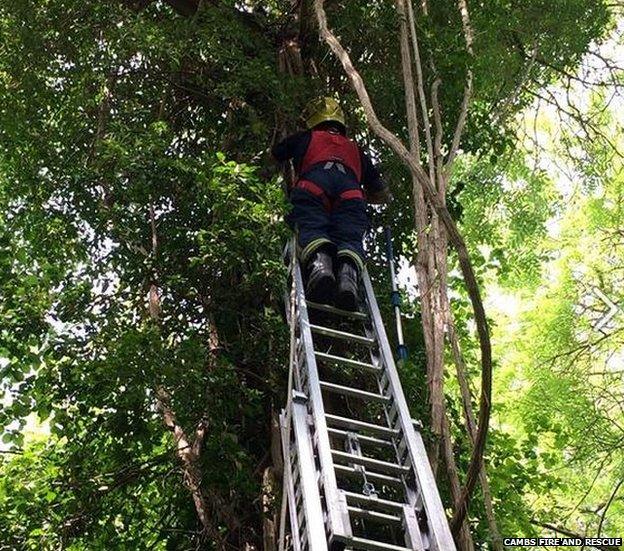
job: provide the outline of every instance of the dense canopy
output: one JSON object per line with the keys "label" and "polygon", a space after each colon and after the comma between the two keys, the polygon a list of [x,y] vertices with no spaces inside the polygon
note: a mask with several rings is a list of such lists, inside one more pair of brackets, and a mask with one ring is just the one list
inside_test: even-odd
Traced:
{"label": "dense canopy", "polygon": [[[285,401],[289,330],[283,318],[285,215],[284,177],[267,152],[276,140],[299,126],[299,110],[313,96],[335,92],[342,100],[351,133],[373,153],[395,197],[390,206],[374,211],[374,229],[390,220],[405,265],[415,257],[414,203],[409,172],[396,155],[369,130],[359,102],[338,60],[319,38],[311,2],[269,1],[12,2],[0,0],[0,377],[3,399],[0,411],[0,549],[271,549],[266,535],[279,503],[279,487],[267,496],[267,469],[276,469],[275,415]],[[622,295],[622,204],[621,123],[609,94],[621,84],[622,72],[597,49],[604,42],[617,43],[618,6],[602,0],[543,0],[470,2],[475,52],[467,53],[455,0],[415,4],[427,91],[439,79],[442,133],[448,137],[461,110],[466,73],[474,74],[474,88],[459,156],[450,177],[446,201],[466,240],[486,304],[494,346],[494,406],[485,459],[499,532],[504,536],[540,534],[550,524],[581,534],[622,535],[624,527],[623,409],[621,312],[596,332],[605,296],[617,304]],[[407,143],[408,135],[396,9],[393,2],[326,1],[330,24],[360,71],[381,120]],[[401,373],[414,415],[427,423],[428,411],[421,305],[407,268],[403,272],[407,338],[412,354]],[[468,298],[451,251],[448,288],[471,387],[478,399],[479,356]],[[450,349],[445,351],[447,408],[460,476],[465,477],[471,449]],[[562,79],[575,75],[593,54],[612,78],[598,85],[582,81],[571,93],[581,105],[566,108]],[[475,549],[494,549],[482,493],[476,489],[467,518]],[[369,266],[391,328],[382,243],[372,231]],[[561,99],[560,109],[541,111],[535,96]],[[450,512],[453,505],[446,474],[440,470],[439,485]],[[555,165],[563,165],[573,175],[567,188]],[[199,514],[196,497],[202,498],[207,519]]]}

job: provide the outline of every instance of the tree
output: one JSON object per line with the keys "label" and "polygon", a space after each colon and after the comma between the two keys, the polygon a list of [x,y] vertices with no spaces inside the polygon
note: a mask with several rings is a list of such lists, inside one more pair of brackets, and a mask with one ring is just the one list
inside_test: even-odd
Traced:
{"label": "tree", "polygon": [[[296,124],[298,110],[307,98],[334,88],[344,96],[352,131],[384,158],[384,171],[398,199],[392,208],[403,252],[412,257],[412,182],[396,156],[369,132],[341,68],[318,40],[309,3],[299,12],[288,2],[207,2],[197,9],[183,2],[83,3],[65,0],[34,4],[0,2],[0,94],[0,244],[2,385],[12,401],[0,412],[4,435],[23,455],[5,454],[2,479],[21,478],[27,468],[46,471],[30,490],[6,486],[0,509],[18,512],[1,526],[14,546],[94,548],[241,548],[260,545],[271,503],[260,504],[262,474],[271,463],[271,414],[284,402],[287,331],[281,318],[283,269],[279,254],[287,233],[280,219],[286,208],[278,178],[265,152],[272,140]],[[533,91],[558,73],[525,57],[536,46],[545,61],[573,69],[592,39],[600,38],[610,24],[610,12],[602,2],[557,3],[528,2],[511,10],[504,2],[472,7],[474,54],[469,56],[460,37],[461,20],[453,2],[438,3],[417,25],[424,58],[423,81],[428,91],[435,79],[428,62],[430,54],[444,82],[438,92],[446,126],[457,119],[467,70],[474,74],[474,96],[462,150],[477,155],[501,155],[514,132],[499,125],[491,110],[502,100],[511,114],[530,100],[520,89],[530,73]],[[403,139],[408,136],[402,87],[396,11],[390,3],[345,2],[330,12],[332,22],[361,70],[379,113]],[[31,411],[50,423],[51,437],[46,443],[22,442],[21,426]],[[302,58],[280,56],[279,51],[297,52]]]}

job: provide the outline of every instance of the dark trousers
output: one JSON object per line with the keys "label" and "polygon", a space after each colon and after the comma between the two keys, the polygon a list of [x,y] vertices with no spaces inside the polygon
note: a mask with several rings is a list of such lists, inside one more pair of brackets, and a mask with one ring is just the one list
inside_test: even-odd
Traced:
{"label": "dark trousers", "polygon": [[295,224],[298,232],[298,241],[301,259],[304,263],[316,249],[325,245],[332,245],[336,250],[339,257],[346,256],[352,259],[359,267],[363,266],[364,259],[363,238],[370,225],[365,202],[359,184],[350,174],[346,174],[334,167],[329,169],[317,169],[301,178],[291,193],[290,200],[293,206],[290,221]]}

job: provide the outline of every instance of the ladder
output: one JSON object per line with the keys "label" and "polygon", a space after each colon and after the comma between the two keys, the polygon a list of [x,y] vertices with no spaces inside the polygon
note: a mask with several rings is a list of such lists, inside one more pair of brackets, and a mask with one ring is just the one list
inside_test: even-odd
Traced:
{"label": "ladder", "polygon": [[348,550],[390,551],[455,551],[455,546],[419,429],[409,412],[368,272],[363,269],[359,312],[349,312],[306,300],[301,270],[295,254],[295,244],[292,240],[284,253],[289,267],[290,295],[288,299],[287,317],[291,330],[291,350],[287,404],[280,414],[284,475],[279,542],[279,551],[325,551]]}

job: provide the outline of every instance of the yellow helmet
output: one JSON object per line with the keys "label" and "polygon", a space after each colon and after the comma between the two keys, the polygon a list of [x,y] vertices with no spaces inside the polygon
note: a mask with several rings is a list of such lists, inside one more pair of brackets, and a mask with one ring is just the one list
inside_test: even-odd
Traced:
{"label": "yellow helmet", "polygon": [[320,97],[308,103],[303,112],[303,117],[308,128],[312,128],[323,122],[332,121],[345,125],[345,119],[344,114],[338,102],[333,97]]}

